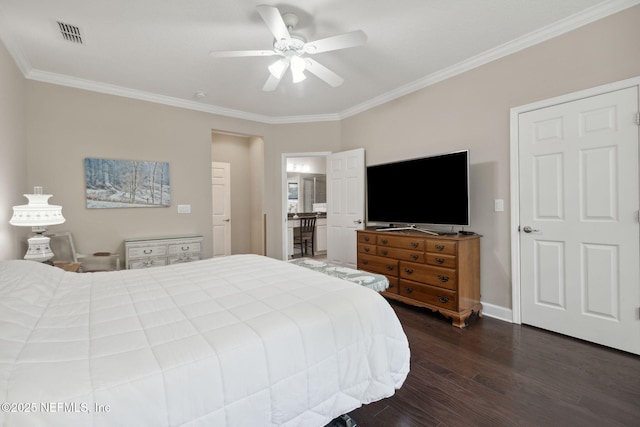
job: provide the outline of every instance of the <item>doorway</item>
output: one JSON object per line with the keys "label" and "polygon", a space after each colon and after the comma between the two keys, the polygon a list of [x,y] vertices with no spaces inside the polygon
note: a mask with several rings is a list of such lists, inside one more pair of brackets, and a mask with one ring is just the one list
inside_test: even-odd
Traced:
{"label": "doorway", "polygon": [[[263,204],[264,184],[264,142],[262,137],[237,134],[212,130],[211,143],[211,162],[228,163],[230,171],[227,185],[230,197],[228,210],[230,214],[228,218],[220,218],[228,220],[227,224],[229,231],[228,241],[230,246],[229,254],[243,254],[247,253],[263,255],[266,253],[266,245]],[[213,248],[222,247],[220,231],[223,228],[217,228],[219,234],[213,233]],[[217,213],[221,210],[219,206],[212,206],[212,211]],[[218,201],[211,199],[213,204],[220,203],[219,196]]]}
{"label": "doorway", "polygon": [[288,158],[323,156],[326,160],[326,199],[326,247],[327,261],[334,264],[352,268],[356,268],[357,260],[357,245],[356,230],[364,229],[365,221],[365,151],[361,148],[335,153],[282,153],[282,185],[283,191],[282,204],[284,216],[283,223],[283,252],[285,261],[293,253],[292,248],[289,244],[292,234],[289,230],[288,212],[289,200],[289,190],[286,166]]}
{"label": "doorway", "polygon": [[638,97],[640,82],[637,78],[512,109],[512,221],[516,229],[512,230],[513,290],[514,322],[527,324],[640,355],[640,260],[638,210],[640,202]]}
{"label": "doorway", "polygon": [[286,217],[284,229],[284,258],[289,259],[308,255],[302,253],[301,248],[294,244],[294,232],[299,224],[301,218],[308,217],[316,217],[315,233],[313,254],[315,259],[326,259],[327,249],[327,198],[326,177],[327,157],[330,153],[292,153],[283,155],[283,175],[286,179],[286,190],[283,198],[284,210]]}

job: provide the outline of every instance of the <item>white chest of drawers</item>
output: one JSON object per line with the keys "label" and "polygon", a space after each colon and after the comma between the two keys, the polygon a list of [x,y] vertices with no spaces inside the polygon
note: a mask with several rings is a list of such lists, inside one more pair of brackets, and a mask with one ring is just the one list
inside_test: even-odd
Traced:
{"label": "white chest of drawers", "polygon": [[137,238],[125,240],[125,250],[126,254],[125,263],[126,269],[131,269],[146,268],[193,261],[201,259],[201,249],[203,237],[200,235],[186,235],[182,236],[177,236],[150,238]]}

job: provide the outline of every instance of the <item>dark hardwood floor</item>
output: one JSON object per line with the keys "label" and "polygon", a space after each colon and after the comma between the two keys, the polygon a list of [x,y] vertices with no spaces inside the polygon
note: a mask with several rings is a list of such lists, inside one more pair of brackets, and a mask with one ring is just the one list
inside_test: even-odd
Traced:
{"label": "dark hardwood floor", "polygon": [[459,329],[438,314],[399,303],[391,302],[409,339],[411,354],[411,370],[402,388],[392,397],[367,405],[350,413],[360,427],[471,426],[640,426],[640,357],[531,327],[516,325],[486,317],[471,319],[467,328]]}

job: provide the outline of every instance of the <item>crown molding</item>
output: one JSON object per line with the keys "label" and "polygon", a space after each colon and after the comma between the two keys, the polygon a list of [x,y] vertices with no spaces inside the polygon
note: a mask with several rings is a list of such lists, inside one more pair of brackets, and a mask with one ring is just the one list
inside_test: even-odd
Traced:
{"label": "crown molding", "polygon": [[340,120],[340,115],[334,114],[273,117],[240,111],[173,97],[166,96],[103,83],[39,70],[31,70],[25,75],[26,79],[47,83],[129,98],[181,108],[239,119],[269,124],[289,124]]}
{"label": "crown molding", "polygon": [[342,111],[338,113],[330,114],[290,116],[268,116],[210,105],[178,98],[149,93],[118,86],[32,69],[28,61],[6,31],[2,31],[2,14],[0,9],[0,37],[14,59],[18,67],[27,79],[135,99],[239,119],[269,124],[287,124],[342,120],[376,107],[496,60],[553,38],[631,7],[640,4],[640,0],[612,0],[597,5],[504,44],[400,87]]}
{"label": "crown molding", "polygon": [[342,120],[427,87],[509,55],[520,51],[566,33],[634,6],[640,4],[640,0],[612,0],[597,5],[522,36],[497,47],[488,50],[482,53],[410,83],[376,97],[343,111],[339,115]]}
{"label": "crown molding", "polygon": [[275,119],[270,117],[196,102],[173,97],[165,96],[104,83],[38,70],[32,70],[27,73],[26,78],[31,80],[59,85],[101,93],[124,97],[198,111],[229,117],[265,123],[270,123]]}

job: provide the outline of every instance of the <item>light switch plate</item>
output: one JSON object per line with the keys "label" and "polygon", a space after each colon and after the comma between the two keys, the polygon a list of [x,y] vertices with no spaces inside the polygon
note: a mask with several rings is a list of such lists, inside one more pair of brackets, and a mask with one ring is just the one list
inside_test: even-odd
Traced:
{"label": "light switch plate", "polygon": [[182,204],[184,205],[178,205],[178,213],[186,214],[190,214],[191,212],[191,205],[187,204]]}
{"label": "light switch plate", "polygon": [[497,212],[503,212],[504,210],[504,200],[502,199],[495,199],[494,202],[494,211]]}

